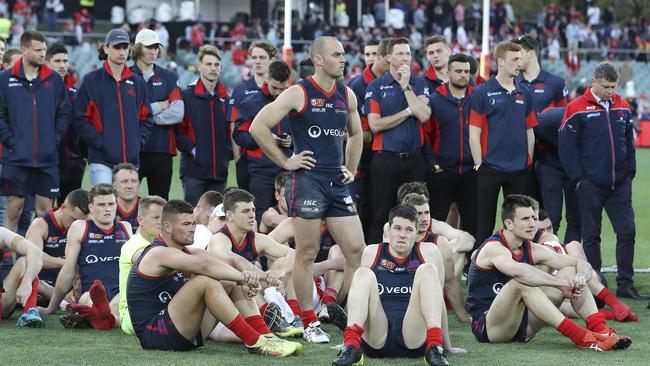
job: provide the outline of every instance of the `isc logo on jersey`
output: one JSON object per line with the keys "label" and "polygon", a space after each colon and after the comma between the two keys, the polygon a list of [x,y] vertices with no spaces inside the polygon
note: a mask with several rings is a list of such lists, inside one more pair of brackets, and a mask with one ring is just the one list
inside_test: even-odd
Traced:
{"label": "isc logo on jersey", "polygon": [[383,284],[379,283],[378,284],[378,289],[379,295],[383,295],[384,293],[389,294],[411,294],[412,290],[412,286],[384,286]]}
{"label": "isc logo on jersey", "polygon": [[331,136],[340,137],[344,136],[344,132],[343,130],[335,129],[320,129],[322,128],[316,125],[313,125],[308,128],[308,133],[311,138],[318,138],[323,134],[326,136]]}

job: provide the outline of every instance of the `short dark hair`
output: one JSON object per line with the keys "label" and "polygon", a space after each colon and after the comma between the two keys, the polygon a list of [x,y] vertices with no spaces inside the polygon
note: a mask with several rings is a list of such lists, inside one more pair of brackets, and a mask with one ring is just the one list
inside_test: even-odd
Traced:
{"label": "short dark hair", "polygon": [[188,203],[182,200],[173,199],[164,204],[162,213],[161,218],[161,223],[174,220],[178,215],[185,214],[193,215],[193,207]]}
{"label": "short dark hair", "polygon": [[94,198],[98,196],[112,195],[116,196],[116,191],[112,184],[100,183],[92,187],[91,188],[89,192],[88,197],[89,203],[94,203]]}
{"label": "short dark hair", "polygon": [[380,43],[380,41],[375,39],[370,39],[365,43],[364,47],[371,46],[378,46]]}
{"label": "short dark hair", "polygon": [[604,79],[609,82],[616,82],[620,79],[620,75],[616,67],[610,62],[605,61],[598,64],[595,68],[593,76],[593,79]]}
{"label": "short dark hair", "polygon": [[138,173],[138,171],[134,164],[128,163],[121,163],[116,165],[112,168],[112,181],[115,182],[115,179],[118,172],[122,170],[132,171],[136,173]]}
{"label": "short dark hair", "polygon": [[223,204],[223,208],[224,212],[231,211],[231,212],[235,210],[237,204],[241,202],[244,203],[254,202],[254,196],[246,190],[240,189],[234,189],[228,192],[227,192],[224,198]]}
{"label": "short dark hair", "polygon": [[87,190],[81,189],[75,189],[66,196],[65,200],[68,204],[70,209],[74,210],[74,208],[77,208],[85,214],[87,215],[89,212],[89,206],[88,208],[89,200],[89,194]]}
{"label": "short dark hair", "polygon": [[269,78],[281,82],[286,82],[289,78],[291,73],[288,65],[283,61],[277,60],[269,63],[268,74]]}
{"label": "short dark hair", "polygon": [[526,34],[522,36],[511,41],[514,43],[520,45],[523,49],[527,51],[531,50],[535,51],[535,55],[539,55],[540,46],[539,42],[536,38],[529,34]]}
{"label": "short dark hair", "polygon": [[410,182],[402,184],[398,189],[397,194],[397,202],[402,202],[405,196],[410,193],[418,193],[423,195],[429,199],[429,193],[426,184],[427,183],[415,181],[417,182]]}
{"label": "short dark hair", "polygon": [[504,200],[502,206],[502,213],[501,211],[502,221],[504,221],[507,219],[514,220],[515,214],[517,208],[526,208],[530,207],[534,210],[538,210],[539,206],[538,202],[530,196],[519,194],[509,194]]}
{"label": "short dark hair", "polygon": [[390,45],[391,41],[391,39],[384,39],[379,42],[378,49],[377,51],[380,56],[385,56],[388,54],[387,50]]}
{"label": "short dark hair", "polygon": [[465,63],[469,63],[470,67],[470,74],[471,72],[471,66],[472,62],[471,61],[472,57],[468,55],[460,53],[456,54],[454,54],[449,57],[448,64],[448,68],[451,68],[452,63],[456,62]]}
{"label": "short dark hair", "polygon": [[275,190],[278,191],[285,188],[286,184],[286,182],[290,174],[289,172],[282,172],[277,175],[275,179],[274,186]]}
{"label": "short dark hair", "polygon": [[401,204],[403,204],[411,206],[418,206],[429,203],[428,198],[422,194],[418,193],[410,193],[405,196],[401,202]]}
{"label": "short dark hair", "polygon": [[434,36],[427,38],[424,43],[424,49],[426,52],[426,49],[429,45],[437,43],[442,43],[447,46],[448,46],[447,40],[445,36],[441,35],[434,35]]}
{"label": "short dark hair", "polygon": [[46,55],[46,60],[50,60],[52,56],[62,53],[67,55],[68,54],[68,50],[67,49],[63,44],[59,43],[54,43],[47,48]]}
{"label": "short dark hair", "polygon": [[13,65],[10,65],[11,58],[15,55],[19,55],[22,53],[20,49],[14,48],[10,48],[5,51],[5,52],[2,58],[2,63],[8,67],[6,68],[9,68]]}
{"label": "short dark hair", "polygon": [[399,204],[392,208],[389,213],[389,225],[392,225],[394,218],[397,217],[403,218],[415,224],[419,223],[418,222],[418,214],[414,207],[409,205]]}
{"label": "short dark hair", "polygon": [[393,49],[395,45],[404,44],[410,45],[409,40],[405,37],[398,37],[400,38],[395,38],[390,41],[387,47],[387,54],[391,54]]}
{"label": "short dark hair", "polygon": [[211,207],[215,207],[220,204],[223,203],[224,197],[220,192],[211,190],[203,193],[200,197],[197,204],[199,204],[206,205]]}
{"label": "short dark hair", "polygon": [[307,58],[302,60],[299,64],[299,76],[301,79],[305,79],[315,73],[315,67],[312,60],[309,58]]}
{"label": "short dark hair", "polygon": [[470,74],[473,75],[477,73],[479,68],[479,64],[477,60],[474,57],[470,56],[469,55],[470,70]]}
{"label": "short dark hair", "polygon": [[159,196],[155,195],[151,195],[141,199],[138,206],[138,216],[142,216],[148,213],[149,210],[152,205],[158,205],[164,207],[167,201],[163,198]]}
{"label": "short dark hair", "polygon": [[248,50],[250,54],[254,48],[260,48],[264,50],[268,55],[271,60],[275,59],[277,57],[278,51],[278,50],[274,45],[267,41],[256,41],[251,44]]}
{"label": "short dark hair", "polygon": [[31,42],[33,41],[46,42],[46,40],[45,36],[41,33],[36,31],[30,30],[28,30],[23,33],[20,38],[20,47],[23,48],[27,48],[31,46]]}
{"label": "short dark hair", "polygon": [[539,221],[543,221],[549,218],[550,218],[548,211],[547,211],[544,209],[539,209],[538,214],[538,219]]}

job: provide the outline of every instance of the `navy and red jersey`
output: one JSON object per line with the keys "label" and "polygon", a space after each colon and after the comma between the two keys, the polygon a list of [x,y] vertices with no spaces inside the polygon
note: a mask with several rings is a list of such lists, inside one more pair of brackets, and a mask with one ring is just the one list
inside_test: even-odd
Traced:
{"label": "navy and red jersey", "polygon": [[515,83],[515,88],[511,93],[502,87],[495,78],[486,81],[475,89],[470,99],[470,125],[481,128],[482,163],[502,172],[514,172],[526,169],[531,163],[531,157],[528,153],[527,130],[536,126],[538,122],[532,106],[531,96],[527,89]]}
{"label": "navy and red jersey", "polygon": [[[214,96],[205,87],[201,79],[196,84],[188,86],[182,93],[185,110],[185,114],[182,123],[176,127],[177,148],[182,152],[180,172],[181,177],[190,177],[198,179],[223,181],[227,179],[228,163],[233,157],[229,124],[226,117],[229,101],[226,88],[219,82],[216,87]],[[195,148],[195,155],[191,153]]]}
{"label": "navy and red jersey", "polygon": [[530,89],[533,109],[537,113],[549,107],[563,107],[567,105],[568,101],[568,91],[564,79],[557,76],[544,70],[540,70],[536,78],[531,81],[526,80],[522,72],[515,78],[515,82]]}
{"label": "navy and red jersey", "polygon": [[[46,223],[48,227],[48,232],[43,244],[43,252],[54,258],[64,258],[65,254],[65,249],[67,241],[67,230],[58,223],[54,215],[54,209],[52,209],[47,213],[43,214],[42,218]],[[56,268],[52,268],[50,269],[42,269],[38,278],[52,285],[55,283],[60,269]]]}
{"label": "navy and red jersey", "polygon": [[248,231],[245,236],[242,242],[238,243],[235,239],[228,227],[228,225],[224,225],[219,231],[223,234],[230,240],[231,244],[231,251],[235,254],[242,256],[250,262],[255,263],[259,255],[256,249],[255,242],[255,231]]}
{"label": "navy and red jersey", "polygon": [[466,307],[474,319],[478,319],[484,312],[488,310],[501,289],[511,278],[495,268],[482,268],[476,264],[476,259],[484,246],[490,242],[498,242],[509,250],[512,255],[512,259],[518,262],[534,265],[532,254],[531,242],[527,240],[523,242],[520,253],[516,254],[512,251],[511,247],[504,236],[502,229],[485,241],[473,256],[468,273],[468,294]]}
{"label": "navy and red jersey", "polygon": [[[151,319],[166,308],[175,295],[190,278],[190,274],[179,272],[173,274],[165,277],[154,277],[145,275],[140,272],[139,266],[142,259],[150,250],[156,247],[167,246],[163,239],[160,236],[153,240],[151,244],[144,249],[140,257],[137,259],[128,275],[127,288],[128,309],[132,324],[135,332],[138,337],[142,335]],[[190,254],[186,248],[181,248],[183,252]]]}
{"label": "navy and red jersey", "polygon": [[82,292],[87,292],[95,280],[100,280],[103,284],[106,290],[109,301],[119,292],[119,259],[122,245],[129,239],[129,233],[123,224],[115,220],[111,229],[106,230],[98,227],[91,218],[86,221],[86,228],[81,240],[81,250],[79,254],[78,261]]}
{"label": "navy and red jersey", "polygon": [[401,312],[406,311],[411,296],[414,279],[418,267],[425,262],[420,250],[420,244],[416,242],[408,257],[404,258],[397,258],[390,254],[389,249],[389,243],[384,242],[378,245],[375,258],[370,268],[376,276],[379,295],[382,306],[385,312],[388,313],[396,311]]}
{"label": "navy and red jersey", "polygon": [[422,75],[417,76],[415,83],[415,88],[414,90],[416,95],[424,95],[428,97],[432,95],[440,86],[444,84],[444,81],[438,78],[436,71],[432,64],[430,64]]}
{"label": "navy and red jersey", "polygon": [[[353,91],[357,99],[357,110],[359,114],[363,132],[370,132],[367,115],[369,114],[364,102],[368,85],[378,77],[372,72],[372,64],[368,64],[362,73],[362,74],[351,79],[347,82],[347,86]],[[359,163],[359,168],[356,177],[358,178],[362,178],[364,173],[368,171],[372,157],[372,139],[369,143],[364,144],[362,154]]]}
{"label": "navy and red jersey", "polygon": [[289,115],[290,124],[295,154],[308,150],[312,151],[317,164],[308,172],[326,174],[340,174],[340,169],[344,161],[343,142],[348,120],[349,106],[348,100],[347,87],[337,81],[330,91],[323,90],[310,75],[307,79],[302,80],[296,84],[303,89],[304,100],[302,109]]}
{"label": "navy and red jersey", "polygon": [[435,244],[437,246],[439,245],[438,241],[439,239],[439,235],[432,232],[431,231],[427,231],[424,237],[419,241],[418,240],[418,244],[420,243],[427,242]]}
{"label": "navy and red jersey", "polygon": [[10,69],[5,70],[0,73],[0,142],[3,146],[2,153],[2,160],[4,164],[27,167],[43,167],[56,166],[58,162],[58,145],[64,136],[69,124],[71,109],[69,98],[62,78],[45,65],[41,65],[37,76],[31,81],[26,79],[21,57]]}
{"label": "navy and red jersey", "polygon": [[[176,73],[162,68],[154,64],[154,70],[153,74],[146,82],[147,91],[150,99],[150,103],[153,103],[167,100],[170,103],[181,99],[181,92],[178,86],[178,77]],[[173,125],[159,125],[153,124],[151,130],[150,134],[141,152],[166,153],[172,155],[176,155],[176,140]],[[143,78],[143,74],[136,63],[130,67],[131,72]]]}
{"label": "navy and red jersey", "polygon": [[88,163],[98,163],[111,166],[121,163],[131,163],[138,166],[140,152],[148,138],[152,124],[152,114],[150,108],[150,100],[144,80],[125,66],[122,72],[120,82],[113,77],[110,67],[106,61],[101,68],[90,72],[85,76],[78,92],[74,110],[75,116],[74,120],[76,129],[80,136],[88,145]]}
{"label": "navy and red jersey", "polygon": [[429,97],[429,105],[431,109],[431,118],[424,128],[425,139],[431,148],[430,166],[438,165],[444,170],[461,174],[472,170],[473,162],[469,145],[469,125],[470,103],[468,102],[473,91],[472,87],[468,85],[465,96],[461,99],[452,96],[447,82],[436,89]]}
{"label": "navy and red jersey", "polygon": [[121,222],[125,221],[130,223],[132,228],[132,232],[136,232],[139,226],[137,219],[138,214],[138,210],[141,198],[137,197],[136,203],[130,211],[126,212],[117,203],[116,219]]}
{"label": "navy and red jersey", "polygon": [[[87,148],[84,143],[80,140],[79,136],[72,122],[75,115],[71,112],[69,116],[69,122],[67,130],[58,148],[59,164],[59,169],[64,171],[77,170],[81,170],[85,169],[84,157],[87,156]],[[68,92],[68,96],[72,106],[76,101],[78,89],[75,89],[76,79],[70,75],[66,73],[64,80]]]}
{"label": "navy and red jersey", "polygon": [[[280,171],[280,167],[267,157],[249,132],[250,126],[254,118],[262,108],[273,101],[274,99],[269,93],[266,81],[262,86],[260,91],[249,95],[239,103],[240,107],[233,131],[233,138],[236,143],[244,149],[242,153],[248,163],[248,171],[252,174],[260,174],[275,177]],[[290,134],[289,120],[285,117],[279,121],[277,125],[270,130],[277,136],[284,134]],[[280,147],[288,158],[294,150],[290,147],[286,148]]]}
{"label": "navy and red jersey", "polygon": [[[393,77],[389,71],[385,75],[371,82],[368,86],[365,98],[365,107],[368,114],[372,113],[377,114],[381,117],[391,116],[400,112],[408,107],[408,103],[399,83]],[[398,125],[390,129],[378,132],[374,135],[373,144],[373,151],[385,151],[401,153],[410,153],[420,151],[424,142],[423,125],[416,117],[410,116]],[[412,75],[409,84],[412,89],[416,80]]]}
{"label": "navy and red jersey", "polygon": [[563,122],[559,134],[559,154],[562,165],[567,175],[572,182],[578,182],[587,178],[591,183],[612,189],[629,177],[634,177],[636,170],[636,163],[632,116],[628,102],[615,93],[610,101],[608,110],[598,103],[589,86],[583,95],[570,102],[566,108]]}

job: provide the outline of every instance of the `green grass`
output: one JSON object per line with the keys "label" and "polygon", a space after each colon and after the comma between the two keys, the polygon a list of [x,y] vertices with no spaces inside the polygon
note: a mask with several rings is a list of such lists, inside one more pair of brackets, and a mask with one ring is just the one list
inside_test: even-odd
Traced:
{"label": "green grass", "polygon": [[[336,352],[328,348],[342,341],[342,333],[328,324],[325,329],[333,336],[330,345],[307,345],[299,356],[286,359],[273,359],[249,355],[242,345],[220,344],[209,340],[203,348],[190,353],[176,353],[142,350],[136,338],[123,335],[119,330],[103,332],[88,330],[63,330],[56,315],[46,317],[46,326],[41,329],[19,329],[15,326],[16,314],[0,326],[0,343],[4,351],[0,357],[0,365],[94,365],[117,364],[144,365],[296,365],[329,365]],[[450,319],[450,330],[453,344],[468,349],[468,354],[448,356],[451,365],[620,365],[647,365],[650,348],[646,326],[650,324],[649,311],[645,308],[646,302],[629,300],[628,302],[640,318],[640,323],[611,323],[619,333],[631,336],[635,343],[627,350],[619,352],[599,353],[575,349],[568,340],[551,329],[544,329],[528,344],[487,345],[476,342],[468,326],[459,324],[452,315]],[[637,237],[635,264],[636,268],[650,268],[650,194],[650,150],[639,150],[637,154],[638,170],[634,185],[633,203],[636,215]],[[603,219],[603,266],[615,266],[614,248],[616,239],[607,218]],[[366,365],[422,365],[422,359],[413,360],[403,359],[366,359]],[[636,274],[636,286],[642,293],[650,293],[650,276],[646,274]],[[172,184],[171,198],[183,198],[180,182],[176,175]],[[234,185],[234,170],[232,169],[228,185]],[[614,275],[608,274],[609,283],[614,284]],[[88,187],[90,182],[86,179],[83,187]],[[141,193],[146,196],[146,186]],[[179,167],[175,161],[175,171]]]}

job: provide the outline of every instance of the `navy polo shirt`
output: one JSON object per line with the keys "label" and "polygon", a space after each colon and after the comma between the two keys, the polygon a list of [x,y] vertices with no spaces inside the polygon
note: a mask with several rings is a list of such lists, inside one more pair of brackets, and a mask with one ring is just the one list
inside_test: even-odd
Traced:
{"label": "navy polo shirt", "polygon": [[[394,115],[408,107],[408,103],[399,83],[393,77],[389,71],[386,74],[370,83],[367,87],[365,101],[365,108],[368,113],[378,114],[382,117]],[[374,135],[373,144],[373,151],[386,151],[402,153],[407,153],[420,151],[424,141],[423,126],[421,122],[414,116],[410,116],[400,124],[390,129],[379,132]],[[412,75],[409,82],[411,88],[414,88],[415,80]]]}
{"label": "navy polo shirt", "polygon": [[481,146],[483,159],[482,163],[502,172],[516,172],[527,168],[531,162],[531,158],[528,154],[527,139],[527,129],[535,127],[538,123],[528,89],[516,83],[515,88],[511,93],[502,87],[494,77],[476,88],[470,99],[470,125],[481,128]]}
{"label": "navy polo shirt", "polygon": [[568,102],[568,90],[563,79],[544,70],[540,70],[540,72],[536,78],[530,82],[525,79],[522,72],[515,78],[515,82],[530,89],[533,107],[533,110],[538,113],[549,107],[565,107]]}

